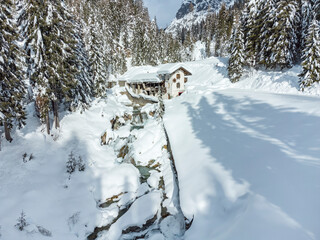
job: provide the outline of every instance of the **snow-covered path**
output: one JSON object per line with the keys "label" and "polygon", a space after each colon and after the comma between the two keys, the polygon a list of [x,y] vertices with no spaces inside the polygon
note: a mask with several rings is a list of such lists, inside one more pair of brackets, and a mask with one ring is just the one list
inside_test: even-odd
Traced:
{"label": "snow-covered path", "polygon": [[[227,88],[228,84],[214,64],[211,68],[194,67],[194,77],[191,81],[188,92],[180,97],[166,103],[165,125],[169,135],[178,172],[181,194],[181,207],[188,219],[194,215],[194,221],[191,228],[186,234],[186,239],[240,239],[253,240],[272,239],[276,240],[289,239],[320,239],[320,102],[320,98],[311,96],[282,94],[258,91],[235,88]],[[212,85],[204,86],[204,82],[211,78]],[[191,68],[196,64],[189,63]]]}

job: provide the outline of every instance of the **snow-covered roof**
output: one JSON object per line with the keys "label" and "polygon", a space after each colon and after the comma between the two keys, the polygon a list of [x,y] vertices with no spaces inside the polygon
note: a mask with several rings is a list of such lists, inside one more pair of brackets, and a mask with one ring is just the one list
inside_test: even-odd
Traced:
{"label": "snow-covered roof", "polygon": [[187,69],[184,64],[180,63],[171,63],[167,64],[163,64],[156,67],[151,66],[147,66],[133,67],[130,69],[124,74],[117,79],[120,81],[125,81],[129,83],[146,82],[158,83],[162,81],[158,76],[160,74],[169,74],[173,73],[177,70],[182,68],[186,71],[191,74]]}
{"label": "snow-covered roof", "polygon": [[168,64],[164,64],[159,66],[157,73],[160,74],[170,74],[181,68],[182,68],[187,71],[189,72],[186,68],[184,64],[180,63],[170,63]]}
{"label": "snow-covered roof", "polygon": [[[153,74],[155,77],[156,75],[157,68],[150,66],[139,66],[137,67],[133,67],[128,70],[125,74],[121,75],[118,79],[120,81],[132,81],[130,80],[136,78],[136,76],[139,78],[146,78],[141,76],[143,75],[141,74]],[[141,75],[140,77],[138,76]],[[151,77],[153,76],[148,76]]]}
{"label": "snow-covered roof", "polygon": [[158,83],[162,81],[158,78],[156,73],[142,73],[140,74],[135,75],[128,79],[127,78],[127,82],[131,83],[146,82]]}

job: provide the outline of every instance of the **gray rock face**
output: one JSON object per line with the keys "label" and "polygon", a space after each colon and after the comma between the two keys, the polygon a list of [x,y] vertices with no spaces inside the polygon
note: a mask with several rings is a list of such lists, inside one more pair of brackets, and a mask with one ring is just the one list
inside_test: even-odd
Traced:
{"label": "gray rock face", "polygon": [[226,5],[231,5],[233,2],[233,0],[184,0],[181,6],[176,15],[176,18],[179,19],[183,18],[186,15],[191,12],[196,12],[207,11],[211,12],[219,10],[222,4],[222,3],[226,3]]}

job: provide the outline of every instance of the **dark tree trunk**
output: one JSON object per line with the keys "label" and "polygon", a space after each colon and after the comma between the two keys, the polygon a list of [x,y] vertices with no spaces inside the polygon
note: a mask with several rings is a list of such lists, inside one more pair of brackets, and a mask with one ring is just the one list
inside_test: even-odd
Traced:
{"label": "dark tree trunk", "polygon": [[10,131],[10,130],[6,121],[4,121],[4,125],[5,135],[6,140],[10,142],[14,139],[11,138]]}
{"label": "dark tree trunk", "polygon": [[50,135],[50,122],[49,115],[49,111],[47,111],[45,119],[45,121],[47,129],[47,134]]}
{"label": "dark tree trunk", "polygon": [[59,117],[58,109],[58,105],[57,101],[52,101],[53,110],[54,116],[55,128],[57,128],[55,129],[60,128]]}

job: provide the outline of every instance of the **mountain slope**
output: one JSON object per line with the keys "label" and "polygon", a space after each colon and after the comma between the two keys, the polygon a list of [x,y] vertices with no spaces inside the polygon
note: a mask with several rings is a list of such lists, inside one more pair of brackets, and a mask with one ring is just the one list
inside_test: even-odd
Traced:
{"label": "mountain slope", "polygon": [[208,13],[219,11],[223,3],[227,6],[231,6],[234,4],[234,0],[184,0],[180,8],[177,13],[175,18],[166,30],[167,32],[174,33],[179,30],[183,28],[189,28],[192,24],[197,23],[204,19]]}
{"label": "mountain slope", "polygon": [[232,0],[184,0],[181,6],[176,15],[176,19],[180,19],[190,13],[195,13],[204,12],[202,13],[209,12],[213,12],[219,10],[222,4],[224,3],[228,6],[232,5],[234,1]]}

